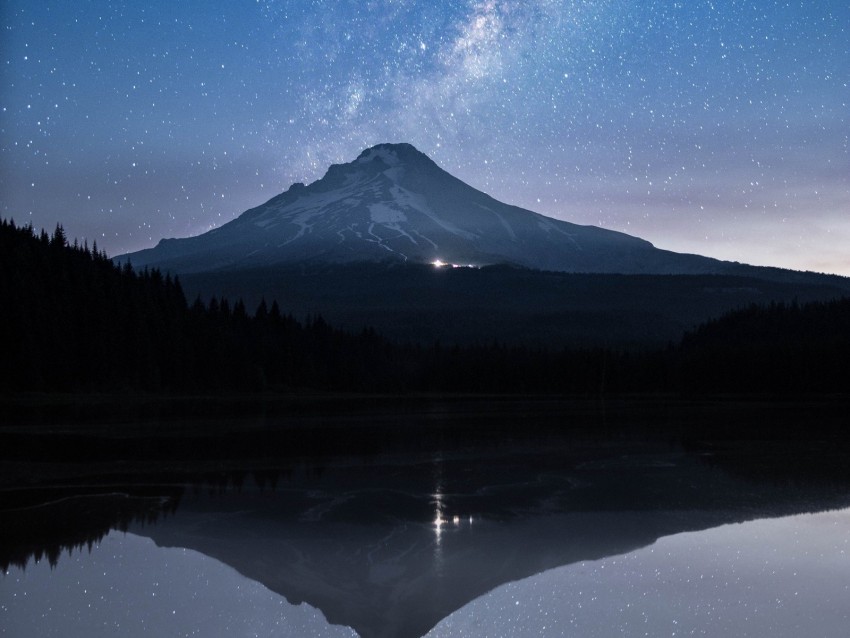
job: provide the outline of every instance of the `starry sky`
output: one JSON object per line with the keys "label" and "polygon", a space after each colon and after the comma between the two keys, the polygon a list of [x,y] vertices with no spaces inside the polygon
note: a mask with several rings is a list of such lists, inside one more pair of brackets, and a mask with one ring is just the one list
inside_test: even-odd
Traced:
{"label": "starry sky", "polygon": [[383,142],[410,142],[455,176],[501,200],[564,220],[629,232],[668,249],[740,261],[850,275],[850,5],[847,1],[707,0],[626,2],[622,0],[242,0],[236,1],[4,0],[0,8],[0,215],[50,229],[61,221],[69,236],[94,240],[112,255],[151,246],[161,238],[197,234],[220,225],[298,182],[320,179],[329,165],[353,160],[362,149]]}

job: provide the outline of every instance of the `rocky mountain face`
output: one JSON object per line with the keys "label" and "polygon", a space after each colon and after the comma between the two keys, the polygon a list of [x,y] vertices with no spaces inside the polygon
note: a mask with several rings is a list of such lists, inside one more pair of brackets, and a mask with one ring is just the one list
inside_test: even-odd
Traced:
{"label": "rocky mountain face", "polygon": [[192,238],[163,240],[154,248],[122,256],[137,267],[154,266],[181,273],[250,268],[296,263],[403,262],[423,263],[436,262],[480,266],[506,263],[541,270],[572,272],[682,274],[727,272],[736,265],[693,255],[684,255],[656,249],[649,242],[618,232],[564,222],[497,201],[447,173],[410,144],[382,144],[363,151],[354,162],[331,166],[323,178],[309,185],[293,184],[288,190],[221,227]]}

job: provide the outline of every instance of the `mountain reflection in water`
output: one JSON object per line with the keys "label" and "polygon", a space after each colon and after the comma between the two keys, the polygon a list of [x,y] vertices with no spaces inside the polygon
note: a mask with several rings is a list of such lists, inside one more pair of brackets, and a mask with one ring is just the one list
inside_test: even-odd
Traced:
{"label": "mountain reflection in water", "polygon": [[[734,635],[841,638],[846,635],[850,613],[850,509],[760,520],[660,538],[652,546],[614,557],[555,568],[522,580],[500,586],[442,620],[427,636],[435,638],[511,635],[524,636],[698,635],[724,637]],[[15,636],[185,636],[355,636],[353,629],[328,624],[321,612],[308,605],[291,605],[261,585],[194,551],[158,547],[140,536],[111,532],[91,554],[69,557],[52,572],[44,562],[25,571],[14,568],[0,581],[2,633]]]}
{"label": "mountain reflection in water", "polygon": [[[602,437],[570,434],[516,435],[491,445],[458,443],[436,434],[427,449],[388,449],[372,454],[303,459],[276,473],[265,470],[226,486],[158,484],[151,475],[144,478],[145,509],[152,493],[168,494],[167,514],[155,522],[150,514],[120,519],[132,535],[109,534],[90,556],[105,580],[118,578],[129,595],[100,609],[104,626],[121,614],[121,631],[173,612],[197,617],[203,635],[327,635],[349,626],[364,638],[466,635],[594,635],[716,631],[716,635],[831,635],[842,619],[850,581],[847,512],[728,525],[735,522],[850,506],[846,465],[836,442],[812,436],[803,441],[696,440],[632,432]],[[54,621],[62,636],[95,636],[84,622],[79,586],[109,598],[109,587],[79,585],[80,575],[65,576],[89,559],[78,553],[60,559],[50,575],[42,566],[12,567],[0,583],[0,603],[6,627],[25,610]],[[122,565],[109,559],[138,552],[163,582],[206,573],[211,558],[234,569],[211,580],[192,576],[159,607],[150,607],[148,581],[115,575]],[[209,600],[234,587],[240,592],[228,600],[245,610],[258,601],[249,633],[244,615],[231,604],[212,604],[222,629],[210,624]],[[49,507],[9,509],[5,514],[49,521]],[[33,580],[45,574],[37,605],[32,605]],[[290,630],[289,613],[309,623],[309,629]],[[268,590],[287,599],[270,604]],[[134,611],[133,595],[148,601]],[[197,558],[197,565],[181,562],[188,554]],[[797,624],[779,621],[786,612]],[[157,553],[144,537],[164,549]]]}
{"label": "mountain reflection in water", "polygon": [[588,638],[615,636],[660,636],[697,635],[724,638],[731,636],[840,638],[847,635],[850,619],[850,509],[761,520],[664,537],[648,547],[621,556],[556,568],[524,580],[503,585],[452,614],[426,635],[430,638],[506,636],[580,636]]}

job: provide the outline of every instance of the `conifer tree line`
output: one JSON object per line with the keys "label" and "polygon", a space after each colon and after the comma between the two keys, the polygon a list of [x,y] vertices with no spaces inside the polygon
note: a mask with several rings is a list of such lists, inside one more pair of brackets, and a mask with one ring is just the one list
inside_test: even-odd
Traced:
{"label": "conifer tree line", "polygon": [[95,245],[69,243],[61,224],[51,234],[0,219],[0,392],[235,392],[302,389],[322,391],[600,394],[634,392],[736,393],[847,392],[850,387],[850,298],[823,303],[754,305],[707,323],[664,350],[633,352],[597,348],[548,350],[492,343],[476,346],[451,346],[391,343],[367,327],[357,334],[335,329],[318,316],[299,322],[270,299],[249,310],[240,300],[215,299],[187,301],[178,279],[152,268],[136,272],[129,265],[117,266]]}

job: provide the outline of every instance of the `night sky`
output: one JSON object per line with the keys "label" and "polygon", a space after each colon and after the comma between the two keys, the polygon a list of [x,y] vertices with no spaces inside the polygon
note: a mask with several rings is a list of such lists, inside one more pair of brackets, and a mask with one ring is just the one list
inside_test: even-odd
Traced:
{"label": "night sky", "polygon": [[598,225],[640,236],[663,248],[735,260],[850,275],[850,8],[848,1],[705,0],[628,2],[567,0],[505,1],[366,0],[116,1],[3,0],[0,51],[0,215],[50,229],[61,221],[70,237],[88,238],[112,254],[149,247],[161,238],[201,233],[272,197],[294,182],[320,179],[329,164],[352,161],[362,149],[383,142],[410,142],[459,178],[501,200],[576,223]]}

